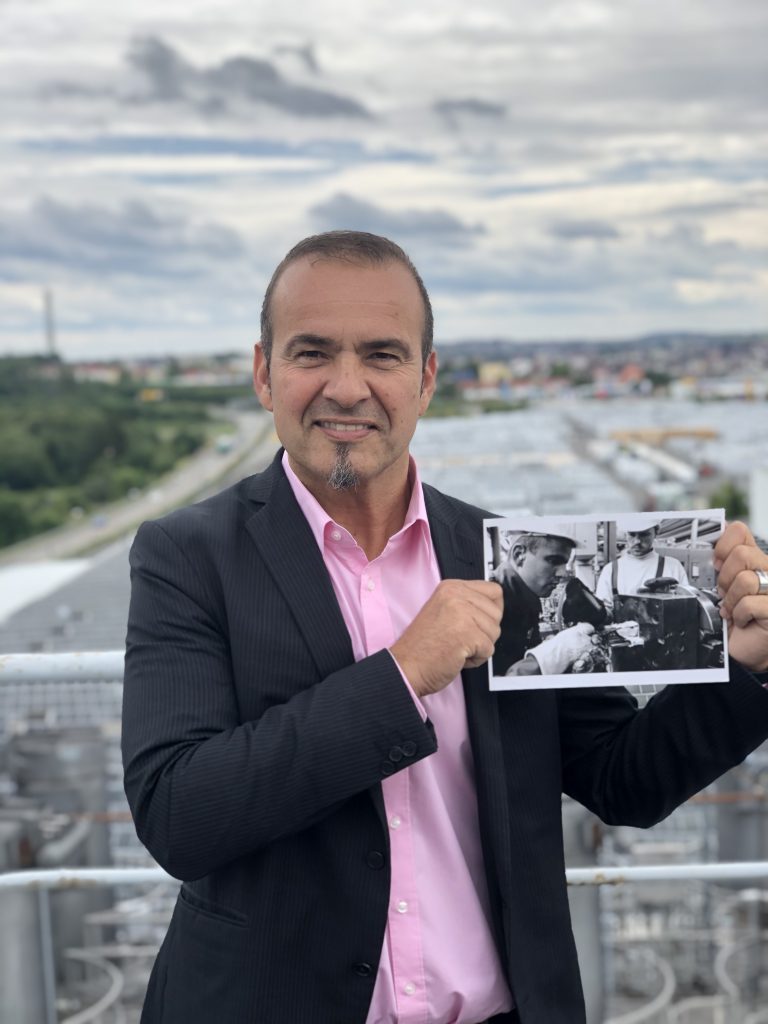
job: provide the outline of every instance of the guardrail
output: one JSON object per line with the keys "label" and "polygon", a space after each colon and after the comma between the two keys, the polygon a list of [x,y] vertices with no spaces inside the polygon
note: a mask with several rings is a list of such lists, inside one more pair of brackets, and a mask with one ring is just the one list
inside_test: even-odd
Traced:
{"label": "guardrail", "polygon": [[97,652],[19,653],[0,654],[0,685],[30,680],[74,681],[113,680],[122,679],[124,671],[124,650],[119,650]]}
{"label": "guardrail", "polygon": [[[768,878],[768,861],[754,862],[727,862],[707,864],[688,864],[612,867],[583,867],[566,869],[566,882],[572,886],[616,885],[628,883],[678,880],[683,881],[717,881]],[[60,888],[83,888],[114,885],[154,884],[165,881],[179,884],[178,880],[159,867],[135,868],[111,868],[67,868],[17,871],[0,874],[0,891],[7,889],[46,890]]]}

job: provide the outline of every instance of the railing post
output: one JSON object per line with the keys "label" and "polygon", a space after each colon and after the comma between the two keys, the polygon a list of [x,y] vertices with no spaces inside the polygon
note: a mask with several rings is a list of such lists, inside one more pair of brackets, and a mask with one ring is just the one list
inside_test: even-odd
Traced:
{"label": "railing post", "polygon": [[56,985],[54,951],[53,944],[50,898],[49,890],[41,887],[37,892],[38,915],[40,935],[41,967],[46,1018],[45,1024],[57,1024],[58,1017],[56,1010]]}

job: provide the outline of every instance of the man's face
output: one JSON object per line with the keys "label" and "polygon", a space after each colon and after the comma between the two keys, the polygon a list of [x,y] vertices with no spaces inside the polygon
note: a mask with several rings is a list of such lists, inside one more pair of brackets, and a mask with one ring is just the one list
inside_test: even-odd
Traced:
{"label": "man's face", "polygon": [[421,341],[424,313],[419,289],[406,267],[394,262],[377,266],[359,265],[338,260],[304,258],[288,266],[280,277],[272,299],[273,339],[271,365],[267,368],[260,346],[255,347],[254,387],[263,406],[273,412],[276,431],[289,456],[294,471],[316,496],[348,484],[361,490],[373,483],[403,487],[407,472],[409,443],[419,418],[427,408],[435,387],[436,358],[433,352],[422,368]]}
{"label": "man's face", "polygon": [[565,568],[570,558],[573,547],[566,539],[546,537],[541,539],[536,549],[531,551],[513,546],[513,560],[518,574],[531,591],[541,597],[546,597],[551,593],[556,585],[565,574]]}
{"label": "man's face", "polygon": [[626,549],[628,553],[636,557],[642,557],[651,552],[656,534],[656,528],[652,527],[647,530],[627,533],[627,538]]}

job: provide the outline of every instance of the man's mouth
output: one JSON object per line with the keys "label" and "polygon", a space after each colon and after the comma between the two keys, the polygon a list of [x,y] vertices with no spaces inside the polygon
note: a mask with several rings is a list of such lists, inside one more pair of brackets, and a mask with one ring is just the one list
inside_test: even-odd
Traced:
{"label": "man's mouth", "polygon": [[324,420],[319,420],[318,425],[323,429],[341,433],[353,433],[363,431],[369,431],[377,429],[372,424],[359,422],[355,423]]}

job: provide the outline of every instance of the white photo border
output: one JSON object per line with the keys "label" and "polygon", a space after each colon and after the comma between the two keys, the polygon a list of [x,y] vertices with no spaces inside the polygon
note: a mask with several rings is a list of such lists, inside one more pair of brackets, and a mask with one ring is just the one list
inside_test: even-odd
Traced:
{"label": "white photo border", "polygon": [[[488,661],[489,687],[491,691],[523,691],[543,689],[566,689],[644,685],[665,685],[729,681],[727,625],[723,620],[722,631],[724,650],[724,663],[723,667],[669,670],[621,671],[525,676],[493,676],[493,658]],[[725,509],[664,510],[644,513],[608,512],[590,514],[533,516],[515,516],[507,518],[487,518],[483,520],[484,579],[488,580],[493,556],[488,527],[497,527],[500,531],[546,533],[548,528],[562,527],[568,524],[614,522],[631,517],[641,522],[645,519],[650,526],[666,519],[714,520],[719,522],[721,535],[725,525]]]}

